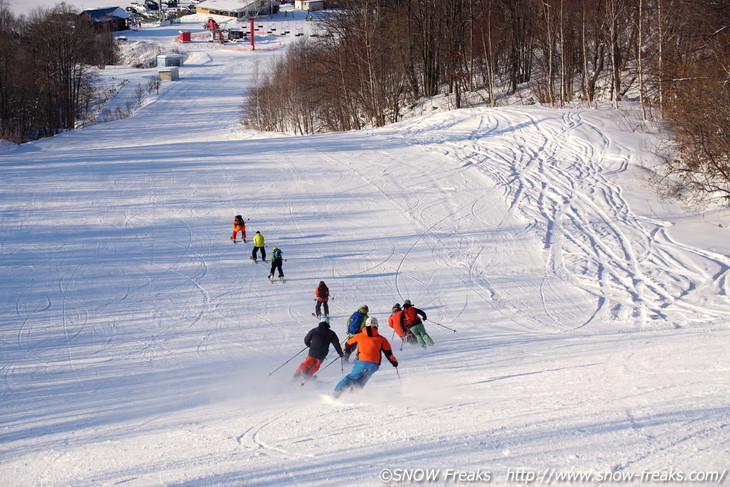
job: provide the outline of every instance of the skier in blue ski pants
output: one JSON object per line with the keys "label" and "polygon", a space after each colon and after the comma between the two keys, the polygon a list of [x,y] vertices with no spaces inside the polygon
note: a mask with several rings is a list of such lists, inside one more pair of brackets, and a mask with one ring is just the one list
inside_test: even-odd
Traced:
{"label": "skier in blue ski pants", "polygon": [[350,355],[357,347],[359,351],[358,359],[354,365],[352,371],[341,380],[334,389],[333,396],[337,397],[341,394],[355,387],[362,388],[380,367],[382,352],[393,366],[397,367],[398,363],[386,338],[378,334],[378,320],[374,317],[369,317],[362,331],[353,336],[346,341],[344,352]]}
{"label": "skier in blue ski pants", "polygon": [[358,360],[354,365],[352,371],[341,380],[337,385],[334,390],[335,395],[337,396],[343,392],[355,386],[360,388],[364,387],[367,382],[370,378],[379,368],[380,364],[368,361]]}

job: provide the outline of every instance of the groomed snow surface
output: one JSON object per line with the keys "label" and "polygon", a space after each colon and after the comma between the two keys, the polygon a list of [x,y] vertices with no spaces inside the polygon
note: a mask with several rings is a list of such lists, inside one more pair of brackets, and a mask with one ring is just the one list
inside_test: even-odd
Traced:
{"label": "groomed snow surface", "polygon": [[[730,445],[729,216],[726,210],[693,214],[658,198],[645,187],[652,136],[630,133],[618,112],[514,106],[437,112],[380,129],[300,137],[254,133],[240,127],[241,94],[295,36],[261,37],[261,51],[229,50],[205,41],[177,45],[178,30],[202,31],[202,18],[192,17],[184,24],[126,33],[130,42],[153,42],[188,55],[178,81],[167,82],[130,118],[95,125],[17,147],[3,146],[0,230],[0,477],[4,486],[178,486],[577,485],[692,485],[726,484]],[[314,290],[321,279],[331,287],[332,328],[344,340],[346,318],[361,305],[368,305],[401,364],[396,371],[386,361],[364,390],[333,400],[328,395],[350,365],[328,356],[317,380],[301,385],[291,375],[302,359],[303,335],[314,326]],[[426,351],[402,345],[385,324],[393,304],[407,299],[428,313],[426,328],[437,344]],[[267,281],[268,264],[250,262],[251,243],[233,245],[229,239],[235,214],[247,217],[248,237],[261,230],[269,253],[275,245],[284,250],[287,283]],[[121,103],[138,82],[155,77],[158,71],[111,67],[103,72],[109,84],[129,80],[109,104]]]}

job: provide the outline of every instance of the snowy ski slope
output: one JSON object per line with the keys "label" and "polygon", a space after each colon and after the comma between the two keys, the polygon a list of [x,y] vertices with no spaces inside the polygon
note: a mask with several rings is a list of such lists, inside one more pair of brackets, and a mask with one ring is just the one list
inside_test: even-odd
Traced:
{"label": "snowy ski slope", "polygon": [[[202,31],[202,19],[195,16],[186,24],[128,34],[130,42],[144,40],[191,53],[178,81],[168,83],[133,116],[1,151],[0,230],[0,477],[7,486],[265,486],[416,485],[409,477],[428,472],[436,477],[429,485],[483,484],[520,485],[531,479],[561,485],[650,484],[671,473],[668,484],[726,479],[730,446],[728,392],[730,253],[727,211],[695,215],[661,202],[644,188],[648,136],[622,132],[615,112],[512,107],[433,113],[380,129],[300,137],[252,133],[239,127],[241,96],[256,74],[284,49],[225,50],[212,43],[174,44],[178,29]],[[333,330],[343,339],[348,315],[366,303],[390,341],[393,333],[385,325],[392,304],[408,299],[428,313],[427,329],[437,344],[427,352],[392,341],[400,368],[385,363],[363,392],[332,401],[327,396],[349,366],[327,359],[317,381],[302,386],[290,376],[304,357],[302,338],[314,325],[314,289],[321,279],[330,286]],[[268,282],[268,265],[249,261],[251,245],[230,244],[233,215],[244,214],[250,239],[257,230],[284,252],[287,283]],[[114,104],[157,70],[107,69],[108,78],[129,79]],[[291,42],[291,38],[261,39],[262,45]]]}

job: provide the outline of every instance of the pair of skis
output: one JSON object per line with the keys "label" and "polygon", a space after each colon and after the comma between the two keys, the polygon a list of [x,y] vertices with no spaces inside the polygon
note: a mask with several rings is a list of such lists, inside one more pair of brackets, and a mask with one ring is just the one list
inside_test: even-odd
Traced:
{"label": "pair of skis", "polygon": [[[250,257],[250,258],[253,262],[258,264],[259,260],[253,256]],[[268,278],[272,284],[275,282],[274,277],[270,275]],[[279,279],[282,283],[285,283],[285,279],[284,278],[280,276]],[[261,262],[265,261],[263,260],[265,259],[261,259]]]}

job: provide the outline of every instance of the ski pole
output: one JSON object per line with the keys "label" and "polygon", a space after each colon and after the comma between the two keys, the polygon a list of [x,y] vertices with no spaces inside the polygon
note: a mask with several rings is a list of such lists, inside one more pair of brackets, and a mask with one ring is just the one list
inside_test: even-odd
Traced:
{"label": "ski pole", "polygon": [[[319,370],[318,372],[320,373],[335,362],[339,357],[337,357],[334,359],[325,366],[320,369]],[[303,386],[309,381],[306,379],[299,385],[302,386]]]}
{"label": "ski pole", "polygon": [[268,374],[268,376],[270,376],[287,364],[302,352],[308,348],[310,347],[305,346],[304,348],[295,354],[295,355]]}
{"label": "ski pole", "polygon": [[402,386],[402,382],[399,372],[398,368],[396,366],[396,372],[399,380],[399,384]]}
{"label": "ski pole", "polygon": [[426,320],[430,323],[433,323],[437,325],[447,329],[451,331],[455,332],[458,331],[454,329],[446,326],[435,321],[431,320]]}
{"label": "ski pole", "polygon": [[331,365],[338,359],[341,358],[338,356],[330,362],[324,367],[323,367],[319,370],[322,371],[324,370]]}

